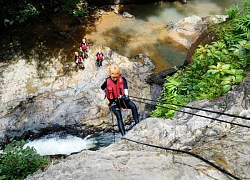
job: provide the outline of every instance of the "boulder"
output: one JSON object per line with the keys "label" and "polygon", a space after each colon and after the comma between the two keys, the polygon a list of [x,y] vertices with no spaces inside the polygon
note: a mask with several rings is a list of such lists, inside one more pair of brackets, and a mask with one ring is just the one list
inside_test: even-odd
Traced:
{"label": "boulder", "polygon": [[169,22],[167,25],[168,34],[168,38],[175,42],[176,42],[181,45],[188,49],[193,45],[200,36],[204,30],[206,30],[208,25],[212,23],[220,23],[226,20],[227,16],[225,15],[217,15],[205,17],[204,18],[194,15],[182,19],[178,22]]}

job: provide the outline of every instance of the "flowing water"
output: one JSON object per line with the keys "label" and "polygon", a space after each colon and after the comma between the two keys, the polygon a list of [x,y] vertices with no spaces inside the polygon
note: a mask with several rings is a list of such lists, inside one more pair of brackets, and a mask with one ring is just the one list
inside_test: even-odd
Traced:
{"label": "flowing water", "polygon": [[63,133],[56,133],[54,134],[46,135],[38,139],[30,141],[26,144],[25,144],[24,148],[28,146],[33,148],[36,149],[37,153],[43,156],[50,155],[70,155],[74,153],[80,152],[83,150],[97,150],[103,147],[106,147],[111,144],[118,141],[121,137],[120,133],[106,133],[96,136],[91,136],[83,137],[83,138]]}
{"label": "flowing water", "polygon": [[[225,9],[230,8],[231,4],[236,4],[237,0],[225,0],[221,1],[215,0],[188,0],[188,4],[182,4],[177,2],[173,3],[168,2],[134,5],[126,5],[119,7],[119,15],[112,12],[102,15],[99,22],[97,22],[96,26],[89,29],[89,33],[87,33],[86,37],[90,42],[101,45],[107,46],[123,55],[127,57],[133,57],[141,53],[145,54],[151,58],[156,64],[156,72],[175,66],[182,65],[186,57],[187,49],[177,44],[170,41],[167,37],[166,25],[170,22],[177,22],[186,17],[193,15],[204,17],[211,15],[218,15],[225,14]],[[122,18],[122,12],[127,12],[135,16],[133,18]]]}
{"label": "flowing water", "polygon": [[[127,5],[122,7],[120,11],[126,11],[135,16],[135,19],[124,19],[121,15],[117,15],[113,13],[109,13],[108,15],[103,15],[100,23],[96,25],[94,29],[90,28],[86,38],[93,43],[110,47],[121,54],[128,57],[132,57],[140,53],[143,53],[149,56],[156,64],[156,71],[159,71],[175,65],[181,65],[185,58],[187,49],[177,45],[165,39],[166,33],[166,24],[171,21],[176,22],[190,15],[197,15],[203,17],[210,15],[224,14],[224,8],[230,8],[231,4],[235,4],[237,0],[225,0],[221,1],[215,0],[188,0],[188,4],[184,5],[177,3],[169,3],[137,5]],[[112,133],[108,133],[95,137],[88,137],[82,138],[69,135],[58,135],[46,136],[34,141],[30,141],[27,145],[35,148],[39,154],[44,155],[66,154],[67,155],[87,149],[91,149],[95,150],[109,145],[121,138],[119,133],[115,133],[115,137]]]}
{"label": "flowing water", "polygon": [[79,152],[83,150],[89,149],[95,147],[95,144],[94,139],[88,139],[88,137],[82,138],[74,136],[67,134],[50,134],[52,135],[47,135],[42,137],[39,139],[32,141],[28,142],[24,147],[24,148],[27,146],[35,148],[38,154],[43,155],[41,156],[48,155],[69,155],[73,153]]}

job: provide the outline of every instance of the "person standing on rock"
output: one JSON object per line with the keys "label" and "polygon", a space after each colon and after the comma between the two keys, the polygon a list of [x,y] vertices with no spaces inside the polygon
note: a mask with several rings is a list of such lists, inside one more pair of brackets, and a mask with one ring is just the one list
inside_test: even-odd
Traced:
{"label": "person standing on rock", "polygon": [[96,59],[97,67],[102,67],[102,63],[104,59],[104,54],[100,51],[102,50],[99,50],[96,55]]}
{"label": "person standing on rock", "polygon": [[82,52],[82,56],[83,58],[87,58],[89,56],[87,55],[88,49],[88,44],[85,38],[83,38],[81,43],[80,44],[80,49]]}
{"label": "person standing on rock", "polygon": [[105,93],[106,96],[109,101],[109,105],[110,109],[115,115],[117,119],[119,129],[123,137],[125,134],[125,127],[123,121],[121,112],[121,108],[126,109],[131,109],[133,117],[134,121],[135,119],[135,124],[139,124],[139,117],[136,105],[129,99],[128,92],[128,87],[127,80],[123,77],[121,75],[119,66],[117,64],[113,64],[108,67],[108,72],[109,76],[104,82],[101,86],[101,88]]}
{"label": "person standing on rock", "polygon": [[73,53],[75,54],[75,57],[74,57],[77,68],[77,69],[81,68],[79,69],[84,69],[85,68],[83,62],[83,58],[80,56],[79,56],[78,52]]}

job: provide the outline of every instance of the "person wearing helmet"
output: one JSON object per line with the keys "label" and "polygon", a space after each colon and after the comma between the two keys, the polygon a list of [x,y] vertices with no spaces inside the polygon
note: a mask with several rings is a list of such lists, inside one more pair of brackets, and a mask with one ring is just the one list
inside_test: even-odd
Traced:
{"label": "person wearing helmet", "polygon": [[81,43],[80,44],[80,51],[82,51],[82,56],[85,58],[87,58],[88,46],[88,44],[85,38],[83,38]]}
{"label": "person wearing helmet", "polygon": [[104,59],[104,54],[100,51],[102,50],[98,50],[97,54],[96,55],[96,59],[97,67],[102,67],[102,62]]}
{"label": "person wearing helmet", "polygon": [[112,65],[108,67],[108,72],[109,76],[104,82],[101,86],[101,88],[105,93],[106,96],[109,101],[109,106],[111,110],[115,115],[117,119],[119,129],[123,137],[125,134],[125,129],[123,121],[121,112],[121,108],[126,109],[131,109],[133,117],[134,121],[135,119],[135,124],[139,124],[139,117],[136,105],[129,99],[128,93],[128,89],[127,80],[123,77],[121,75],[119,66],[115,64],[112,64]]}
{"label": "person wearing helmet", "polygon": [[78,52],[74,52],[75,56],[74,59],[75,57],[75,62],[78,68],[79,67],[82,69],[84,69],[83,58],[80,56],[79,56]]}

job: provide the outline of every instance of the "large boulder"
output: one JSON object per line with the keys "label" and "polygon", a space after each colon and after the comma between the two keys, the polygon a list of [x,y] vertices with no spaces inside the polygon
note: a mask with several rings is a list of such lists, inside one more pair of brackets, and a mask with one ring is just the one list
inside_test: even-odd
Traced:
{"label": "large boulder", "polygon": [[181,45],[188,49],[193,45],[200,36],[204,30],[206,30],[209,24],[214,23],[220,23],[225,21],[227,17],[226,15],[217,15],[205,17],[204,18],[194,15],[187,17],[177,22],[169,22],[167,25],[168,34],[168,38],[175,42],[176,42]]}

